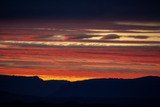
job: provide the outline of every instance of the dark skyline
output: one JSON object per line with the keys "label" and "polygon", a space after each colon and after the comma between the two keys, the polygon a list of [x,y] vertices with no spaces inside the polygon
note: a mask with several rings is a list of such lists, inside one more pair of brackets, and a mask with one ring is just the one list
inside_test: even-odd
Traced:
{"label": "dark skyline", "polygon": [[159,20],[160,18],[160,11],[159,13],[160,8],[158,4],[158,0],[33,0],[5,0],[1,0],[0,5],[0,14],[1,12],[0,18],[3,19],[25,19],[39,18],[66,19],[100,19],[111,20],[135,20],[139,19],[144,20]]}
{"label": "dark skyline", "polygon": [[14,76],[10,76],[0,75],[0,92],[1,96],[0,97],[0,101],[1,107],[11,106],[22,107],[33,107],[37,106],[40,107],[67,107],[65,106],[74,107],[101,107],[99,106],[106,107],[159,107],[160,103],[159,104],[160,86],[160,77],[149,76],[135,79],[94,79],[82,81],[73,82],[65,81],[54,81],[56,80],[48,81],[44,81],[40,79],[37,77],[28,77]]}

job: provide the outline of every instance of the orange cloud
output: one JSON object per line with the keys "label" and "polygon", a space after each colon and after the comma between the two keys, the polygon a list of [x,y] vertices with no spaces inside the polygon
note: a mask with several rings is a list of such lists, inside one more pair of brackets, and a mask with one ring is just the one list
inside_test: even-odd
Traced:
{"label": "orange cloud", "polygon": [[0,74],[13,75],[36,75],[46,80],[51,79],[64,79],[72,81],[79,80],[94,78],[134,78],[143,76],[152,75],[159,76],[160,74],[159,72],[160,68],[159,48],[138,48],[124,47],[92,48],[33,48],[29,47],[24,49],[23,48],[13,49],[1,49],[0,51],[1,55],[0,60]]}

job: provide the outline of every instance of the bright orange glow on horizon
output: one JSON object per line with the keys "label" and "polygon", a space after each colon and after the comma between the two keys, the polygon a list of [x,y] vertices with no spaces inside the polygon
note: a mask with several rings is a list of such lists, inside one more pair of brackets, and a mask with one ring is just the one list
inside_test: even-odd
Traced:
{"label": "bright orange glow on horizon", "polygon": [[160,74],[156,75],[158,74],[152,74],[140,72],[136,73],[128,72],[129,73],[113,72],[104,72],[106,73],[98,72],[92,72],[76,71],[77,72],[73,71],[58,70],[44,69],[30,69],[16,68],[12,68],[6,69],[0,68],[1,69],[0,74],[8,75],[21,76],[37,76],[42,79],[45,80],[59,80],[76,81],[85,80],[89,79],[104,78],[118,78],[129,79],[142,77],[147,76],[160,76]]}

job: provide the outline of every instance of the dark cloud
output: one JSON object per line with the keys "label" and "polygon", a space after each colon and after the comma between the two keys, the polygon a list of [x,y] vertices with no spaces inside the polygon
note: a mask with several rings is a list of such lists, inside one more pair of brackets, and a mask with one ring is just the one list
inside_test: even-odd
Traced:
{"label": "dark cloud", "polygon": [[[106,55],[104,54],[109,55],[113,55],[122,56],[126,56],[139,57],[157,57],[160,55],[151,54],[147,55],[149,54],[134,54],[136,53],[133,54],[125,53],[111,52],[80,52],[78,53],[85,54],[99,54]],[[129,48],[131,48],[130,46]]]}
{"label": "dark cloud", "polygon": [[66,39],[67,40],[78,40],[82,39],[87,38],[95,37],[95,35],[91,35],[81,34],[68,34],[64,36]]}
{"label": "dark cloud", "polygon": [[53,64],[51,63],[45,62],[31,61],[24,61],[18,60],[14,61],[10,60],[11,61],[5,61],[1,60],[0,62],[0,66],[5,67],[11,68],[9,67],[18,68],[44,68],[44,66],[47,68],[52,68],[53,66]]}
{"label": "dark cloud", "polygon": [[102,40],[105,39],[116,39],[120,38],[120,36],[116,34],[109,34],[104,36],[103,35]]}
{"label": "dark cloud", "polygon": [[51,41],[58,40],[63,41],[76,40],[81,40],[87,38],[95,37],[95,35],[79,34],[65,34],[59,35],[54,34],[50,35],[45,35],[38,37],[39,39],[48,40],[48,41],[51,40]]}
{"label": "dark cloud", "polygon": [[127,36],[129,37],[137,39],[146,39],[150,37],[148,36]]}

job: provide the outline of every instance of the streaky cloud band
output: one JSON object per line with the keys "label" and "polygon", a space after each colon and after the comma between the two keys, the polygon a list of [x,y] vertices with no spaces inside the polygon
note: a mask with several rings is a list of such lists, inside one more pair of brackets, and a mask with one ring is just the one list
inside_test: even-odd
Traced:
{"label": "streaky cloud band", "polygon": [[31,46],[35,47],[33,46],[38,47],[39,45],[39,47],[43,46],[50,47],[58,46],[67,47],[77,46],[75,47],[108,47],[112,46],[121,47],[126,46],[126,47],[128,46],[133,47],[131,46],[145,47],[154,46],[158,46],[159,48],[160,44],[156,43],[158,44],[143,43],[139,44],[135,43],[137,44],[131,43],[122,43],[124,44],[120,43],[105,43],[101,42],[103,43],[95,42],[77,42],[79,41],[75,42],[74,41],[72,42],[73,41],[69,42],[65,42],[59,41],[61,42],[57,41],[52,42],[42,41],[0,41],[0,44],[5,44],[20,46]]}

